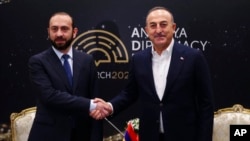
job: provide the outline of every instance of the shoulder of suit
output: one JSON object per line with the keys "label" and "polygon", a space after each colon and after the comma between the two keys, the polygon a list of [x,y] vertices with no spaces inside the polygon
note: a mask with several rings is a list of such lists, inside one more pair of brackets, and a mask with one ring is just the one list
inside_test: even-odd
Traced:
{"label": "shoulder of suit", "polygon": [[45,57],[48,56],[49,53],[54,53],[49,49],[45,49],[47,50],[44,50],[35,54],[32,55],[31,58],[43,58],[45,55]]}
{"label": "shoulder of suit", "polygon": [[186,45],[178,43],[179,42],[175,42],[174,47],[174,48],[178,50],[187,52],[191,52],[195,53],[200,52],[199,50]]}
{"label": "shoulder of suit", "polygon": [[149,47],[145,49],[137,52],[133,54],[135,55],[134,56],[142,55],[146,55],[151,54],[152,48],[153,47]]}
{"label": "shoulder of suit", "polygon": [[80,58],[84,57],[85,58],[89,58],[93,59],[94,57],[90,54],[88,54],[85,52],[74,49],[73,50],[73,58]]}

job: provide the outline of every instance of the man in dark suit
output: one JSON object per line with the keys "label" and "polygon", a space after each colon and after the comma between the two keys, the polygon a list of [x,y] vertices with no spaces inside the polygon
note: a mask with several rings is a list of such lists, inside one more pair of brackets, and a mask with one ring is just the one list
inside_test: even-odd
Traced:
{"label": "man in dark suit", "polygon": [[[35,119],[29,135],[29,141],[103,141],[102,130],[102,122],[95,120],[89,116],[89,112],[94,109],[99,109],[101,112],[100,105],[102,103],[94,103],[92,98],[99,96],[97,91],[97,75],[93,57],[85,53],[78,51],[70,46],[72,40],[76,37],[77,29],[74,25],[73,18],[67,13],[63,12],[59,12],[52,15],[49,22],[48,33],[48,37],[52,44],[52,47],[38,54],[31,57],[29,61],[29,68],[31,80],[36,88],[37,102],[37,109]],[[67,72],[62,66],[68,64]],[[62,58],[66,54],[68,58]]]}
{"label": "man in dark suit", "polygon": [[[146,25],[145,30],[153,44],[152,48],[148,48],[134,55],[131,60],[131,66],[128,83],[124,90],[110,101],[109,100],[110,109],[106,109],[114,116],[126,108],[137,100],[139,101],[140,108],[139,115],[140,122],[139,133],[139,141],[212,141],[213,117],[213,97],[211,80],[207,63],[201,51],[180,44],[174,41],[174,35],[176,27],[172,13],[167,9],[163,7],[155,7],[149,11],[146,20]],[[90,116],[98,117],[93,110]],[[95,102],[105,102],[100,99],[96,99]],[[104,114],[100,116],[109,116]]]}

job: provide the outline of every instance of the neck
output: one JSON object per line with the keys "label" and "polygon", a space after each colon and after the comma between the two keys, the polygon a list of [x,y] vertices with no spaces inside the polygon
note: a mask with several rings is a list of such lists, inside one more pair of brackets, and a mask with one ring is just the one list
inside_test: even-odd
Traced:
{"label": "neck", "polygon": [[159,47],[155,46],[154,45],[154,49],[157,53],[157,54],[161,55],[164,50],[167,49],[167,46],[161,47],[157,46]]}
{"label": "neck", "polygon": [[69,52],[70,48],[71,47],[67,47],[67,48],[63,50],[59,50],[61,53],[66,54]]}

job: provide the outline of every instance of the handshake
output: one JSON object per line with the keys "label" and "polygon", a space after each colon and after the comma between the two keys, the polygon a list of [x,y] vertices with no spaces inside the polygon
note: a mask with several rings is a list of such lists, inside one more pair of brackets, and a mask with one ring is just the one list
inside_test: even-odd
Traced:
{"label": "handshake", "polygon": [[103,119],[112,114],[113,110],[112,106],[111,104],[107,102],[102,99],[98,98],[94,98],[96,99],[93,99],[93,101],[96,105],[96,108],[94,110],[90,111],[90,116],[95,119],[98,120]]}

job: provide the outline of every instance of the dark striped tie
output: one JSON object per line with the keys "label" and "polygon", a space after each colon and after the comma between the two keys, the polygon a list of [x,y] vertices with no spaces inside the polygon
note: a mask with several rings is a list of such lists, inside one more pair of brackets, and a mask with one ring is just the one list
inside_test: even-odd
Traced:
{"label": "dark striped tie", "polygon": [[68,57],[69,58],[71,57],[67,54],[65,54],[61,57],[65,60],[64,61],[63,65],[68,79],[71,86],[72,86],[72,74],[70,65],[68,61]]}

